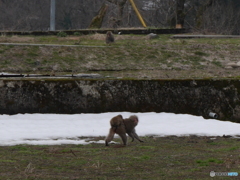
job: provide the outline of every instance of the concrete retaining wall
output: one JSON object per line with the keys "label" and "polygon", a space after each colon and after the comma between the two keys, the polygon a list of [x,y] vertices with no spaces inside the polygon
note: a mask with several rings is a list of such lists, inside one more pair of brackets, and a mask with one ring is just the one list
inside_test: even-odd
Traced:
{"label": "concrete retaining wall", "polygon": [[164,112],[185,113],[203,116],[208,119],[209,112],[217,113],[219,119],[240,122],[240,81],[237,79],[231,80],[227,79],[221,80],[214,80],[210,79],[202,80],[100,80],[66,79],[28,79],[24,78],[14,79],[0,79],[0,114],[31,113],[90,113],[113,112],[121,111],[140,112]]}

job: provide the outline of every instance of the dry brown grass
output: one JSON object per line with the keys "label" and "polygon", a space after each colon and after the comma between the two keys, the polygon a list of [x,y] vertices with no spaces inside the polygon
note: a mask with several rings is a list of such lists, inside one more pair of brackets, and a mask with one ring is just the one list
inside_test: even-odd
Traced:
{"label": "dry brown grass", "polygon": [[10,36],[12,37],[7,36],[4,36],[0,37],[0,42],[5,42],[14,43],[19,42],[17,43],[30,42],[34,42],[35,37],[34,39],[34,37],[22,36]]}

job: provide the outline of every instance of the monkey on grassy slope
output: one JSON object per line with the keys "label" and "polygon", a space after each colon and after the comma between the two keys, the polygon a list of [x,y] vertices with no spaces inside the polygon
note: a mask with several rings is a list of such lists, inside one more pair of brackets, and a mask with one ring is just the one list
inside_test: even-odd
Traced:
{"label": "monkey on grassy slope", "polygon": [[114,38],[113,33],[110,31],[109,30],[106,34],[106,44],[113,43],[115,39]]}

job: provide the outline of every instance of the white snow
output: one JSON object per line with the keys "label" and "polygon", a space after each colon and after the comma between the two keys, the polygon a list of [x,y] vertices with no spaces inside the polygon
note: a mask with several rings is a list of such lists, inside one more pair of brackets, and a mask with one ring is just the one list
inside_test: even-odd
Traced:
{"label": "white snow", "polygon": [[180,136],[187,135],[214,136],[231,135],[233,136],[240,135],[240,124],[227,121],[222,121],[211,119],[205,119],[202,117],[184,114],[162,113],[153,113],[155,112],[145,113],[116,112],[114,113],[88,114],[76,114],[72,115],[60,114],[28,114],[6,115],[0,115],[0,146],[5,146],[21,144],[46,145],[73,144],[104,143],[104,140],[96,141],[91,141],[92,137],[107,136],[110,127],[109,120],[114,116],[121,114],[126,118],[134,114],[138,116],[140,122],[136,128],[136,130],[139,136],[144,136],[151,135],[162,136],[175,135]]}

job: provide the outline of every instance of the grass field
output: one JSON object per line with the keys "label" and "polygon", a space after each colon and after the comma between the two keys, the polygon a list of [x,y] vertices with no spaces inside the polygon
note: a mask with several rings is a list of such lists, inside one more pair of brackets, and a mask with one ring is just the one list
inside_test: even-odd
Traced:
{"label": "grass field", "polygon": [[[210,179],[210,171],[221,172],[239,172],[240,166],[240,157],[239,153],[240,145],[240,140],[220,137],[199,137],[195,136],[181,137],[172,136],[166,137],[142,137],[145,143],[131,142],[125,147],[119,144],[111,144],[108,148],[101,144],[77,145],[41,146],[20,145],[5,147],[0,147],[0,179],[68,179],[152,179],[169,179],[173,180],[182,179],[188,180],[205,179]],[[237,179],[237,177],[219,177],[216,179]],[[120,142],[120,139],[117,138],[114,140]],[[98,139],[104,139],[104,137],[98,137]]]}

